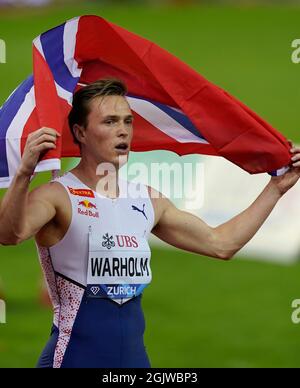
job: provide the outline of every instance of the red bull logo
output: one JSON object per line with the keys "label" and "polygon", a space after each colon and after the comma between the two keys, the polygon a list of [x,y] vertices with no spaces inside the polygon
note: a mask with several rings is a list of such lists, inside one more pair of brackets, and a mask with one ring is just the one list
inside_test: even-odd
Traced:
{"label": "red bull logo", "polygon": [[77,204],[80,206],[82,206],[89,209],[97,209],[96,205],[91,202],[88,200],[83,200],[85,201],[81,201]]}
{"label": "red bull logo", "polygon": [[99,218],[99,213],[98,211],[94,211],[92,210],[97,210],[97,206],[93,203],[88,200],[78,201],[78,213],[81,215],[89,216],[90,217]]}

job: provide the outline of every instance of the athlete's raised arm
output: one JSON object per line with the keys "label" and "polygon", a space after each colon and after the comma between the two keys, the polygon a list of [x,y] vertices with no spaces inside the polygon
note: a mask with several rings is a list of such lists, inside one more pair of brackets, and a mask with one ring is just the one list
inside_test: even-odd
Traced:
{"label": "athlete's raised arm", "polygon": [[293,160],[293,167],[281,177],[272,177],[266,187],[258,197],[248,208],[238,215],[227,222],[217,227],[213,228],[209,226],[196,216],[178,209],[166,198],[153,199],[156,219],[156,224],[152,232],[158,237],[164,241],[176,247],[192,252],[222,259],[229,259],[245,245],[255,234],[269,215],[282,195],[292,187],[298,180],[300,176],[300,148],[294,148],[290,151],[294,153]]}
{"label": "athlete's raised arm", "polygon": [[52,199],[53,195],[48,185],[44,185],[29,193],[28,191],[30,182],[30,178],[43,152],[56,147],[56,140],[59,135],[55,130],[48,128],[42,128],[37,131],[29,135],[27,141],[19,169],[10,187],[7,191],[0,205],[0,244],[5,245],[15,245],[33,236],[47,223],[55,216],[56,210]]}

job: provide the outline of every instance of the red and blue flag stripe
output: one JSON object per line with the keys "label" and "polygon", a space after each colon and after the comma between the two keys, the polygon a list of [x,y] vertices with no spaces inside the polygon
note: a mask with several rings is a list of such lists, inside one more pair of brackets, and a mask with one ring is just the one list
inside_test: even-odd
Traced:
{"label": "red and blue flag stripe", "polygon": [[269,172],[283,172],[282,168],[290,163],[289,145],[285,137],[239,101],[204,78],[178,59],[153,43],[97,16],[82,16],[70,20],[38,36],[33,42],[33,75],[29,76],[11,95],[0,109],[0,187],[8,187],[19,166],[28,134],[44,126],[54,128],[62,134],[56,149],[48,152],[38,164],[36,171],[59,170],[61,157],[80,156],[80,150],[74,142],[67,124],[67,117],[71,107],[73,93],[82,86],[104,77],[118,77],[127,84],[129,92],[127,98],[135,117],[135,125],[132,146],[132,151],[167,150],[175,152],[179,155],[195,153],[209,155],[223,156],[250,173]]}

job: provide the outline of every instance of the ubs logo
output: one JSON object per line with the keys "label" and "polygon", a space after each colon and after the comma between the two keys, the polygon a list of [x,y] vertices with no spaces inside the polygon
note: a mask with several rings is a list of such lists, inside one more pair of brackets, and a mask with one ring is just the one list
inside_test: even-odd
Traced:
{"label": "ubs logo", "polygon": [[108,248],[106,249],[110,249],[115,246],[115,242],[113,240],[113,236],[109,236],[109,235],[107,232],[104,236],[103,234],[103,239],[104,241],[102,242],[102,246]]}
{"label": "ubs logo", "polygon": [[103,236],[102,247],[109,249],[116,246],[116,242],[118,247],[123,248],[123,247],[130,248],[138,248],[138,243],[135,236],[121,235],[116,235],[116,240],[114,240],[113,236],[111,236],[107,233]]}
{"label": "ubs logo", "polygon": [[117,241],[119,247],[136,248],[138,248],[138,243],[135,236],[120,235],[116,235]]}

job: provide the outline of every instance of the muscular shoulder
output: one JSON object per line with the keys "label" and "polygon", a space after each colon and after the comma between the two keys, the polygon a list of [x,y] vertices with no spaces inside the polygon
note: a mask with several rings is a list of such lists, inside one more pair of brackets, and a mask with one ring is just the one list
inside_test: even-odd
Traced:
{"label": "muscular shoulder", "polygon": [[30,193],[30,201],[33,205],[39,202],[45,208],[52,208],[55,215],[53,219],[42,227],[35,236],[35,238],[38,244],[45,247],[49,247],[54,245],[62,239],[69,227],[72,213],[71,204],[67,193],[64,187],[59,182],[51,182],[37,188]]}
{"label": "muscular shoulder", "polygon": [[34,189],[30,192],[30,201],[45,201],[52,204],[52,205],[56,207],[58,206],[64,201],[68,198],[65,190],[63,186],[57,182],[50,182],[46,184],[44,184]]}

